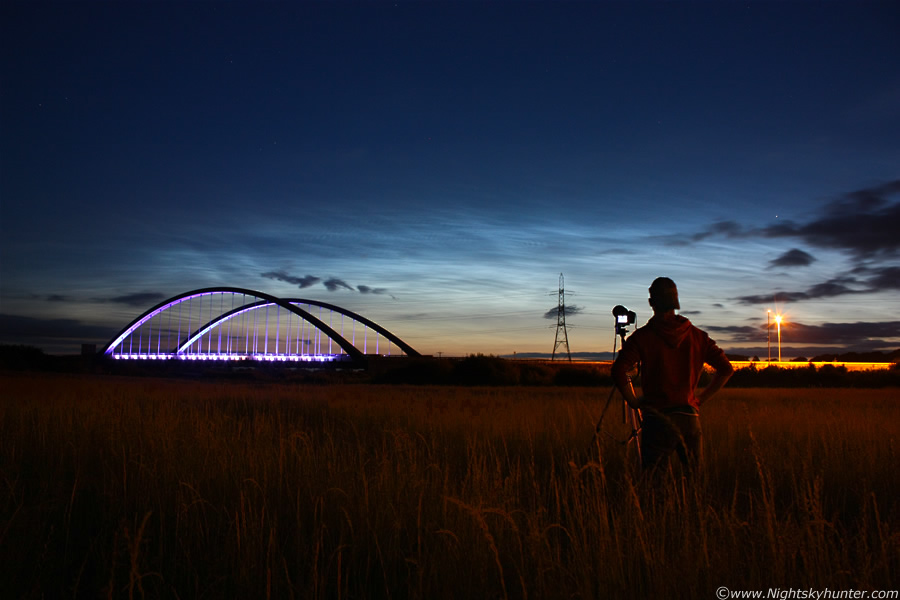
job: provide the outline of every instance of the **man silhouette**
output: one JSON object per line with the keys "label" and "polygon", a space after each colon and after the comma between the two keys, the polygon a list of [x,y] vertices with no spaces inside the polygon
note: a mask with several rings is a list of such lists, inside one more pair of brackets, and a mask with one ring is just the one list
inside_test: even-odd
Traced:
{"label": "man silhouette", "polygon": [[[626,339],[612,367],[612,376],[615,384],[630,407],[642,410],[641,453],[642,465],[645,470],[655,468],[675,450],[684,465],[691,470],[695,468],[701,453],[701,431],[698,408],[724,386],[733,373],[733,367],[723,352],[709,336],[686,318],[674,313],[680,306],[675,282],[665,276],[655,279],[649,289],[649,303],[655,313],[650,320]],[[636,396],[628,373],[639,363],[643,397]],[[703,390],[696,390],[705,363],[716,370],[711,381]]]}

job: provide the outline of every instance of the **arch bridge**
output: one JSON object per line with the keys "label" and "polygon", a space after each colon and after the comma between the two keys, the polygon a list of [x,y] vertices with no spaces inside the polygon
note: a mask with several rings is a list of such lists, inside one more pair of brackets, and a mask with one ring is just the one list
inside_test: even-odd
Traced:
{"label": "arch bridge", "polygon": [[101,353],[114,359],[135,360],[170,359],[195,360],[251,360],[275,362],[326,362],[343,361],[364,362],[367,355],[393,355],[420,356],[418,352],[385,328],[358,314],[332,304],[309,299],[277,297],[263,292],[238,287],[218,287],[193,290],[170,298],[149,309],[135,319],[104,347]]}

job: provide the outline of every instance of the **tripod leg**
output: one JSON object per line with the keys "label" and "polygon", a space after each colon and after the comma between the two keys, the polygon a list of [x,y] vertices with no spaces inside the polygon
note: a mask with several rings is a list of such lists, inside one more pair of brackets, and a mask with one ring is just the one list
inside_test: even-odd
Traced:
{"label": "tripod leg", "polygon": [[591,442],[591,446],[592,448],[596,442],[597,444],[599,438],[602,426],[603,420],[615,394],[616,390],[615,386],[613,386],[608,397],[594,431]]}
{"label": "tripod leg", "polygon": [[642,424],[640,409],[632,409],[631,414],[632,434],[636,449],[639,463],[642,464],[641,441],[639,436]]}

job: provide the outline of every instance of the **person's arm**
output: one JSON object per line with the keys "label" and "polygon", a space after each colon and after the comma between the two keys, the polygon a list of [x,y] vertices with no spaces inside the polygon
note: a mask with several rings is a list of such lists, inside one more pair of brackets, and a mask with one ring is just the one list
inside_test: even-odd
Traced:
{"label": "person's arm", "polygon": [[701,405],[721,390],[734,373],[734,369],[724,352],[713,342],[711,342],[711,348],[707,355],[708,360],[706,362],[715,368],[715,372],[709,384],[697,394],[698,403]]}
{"label": "person's arm", "polygon": [[643,403],[643,398],[636,395],[630,377],[626,376],[623,383],[615,383],[626,402],[632,409],[640,409]]}
{"label": "person's arm", "polygon": [[733,374],[733,367],[731,370],[719,371],[715,372],[709,384],[701,391],[697,395],[698,404],[703,404],[724,387],[724,386]]}
{"label": "person's arm", "polygon": [[614,384],[622,395],[628,405],[632,408],[636,409],[640,408],[643,399],[637,396],[635,392],[628,372],[634,367],[637,362],[638,358],[636,354],[633,356],[629,350],[624,347],[613,364],[611,372]]}

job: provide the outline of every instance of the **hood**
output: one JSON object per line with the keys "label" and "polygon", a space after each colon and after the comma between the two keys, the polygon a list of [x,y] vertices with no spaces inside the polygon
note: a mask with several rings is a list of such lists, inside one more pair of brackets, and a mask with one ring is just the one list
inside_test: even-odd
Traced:
{"label": "hood", "polygon": [[666,343],[670,347],[674,348],[680,345],[692,327],[691,323],[687,318],[680,315],[665,315],[655,316],[651,318],[648,324]]}

